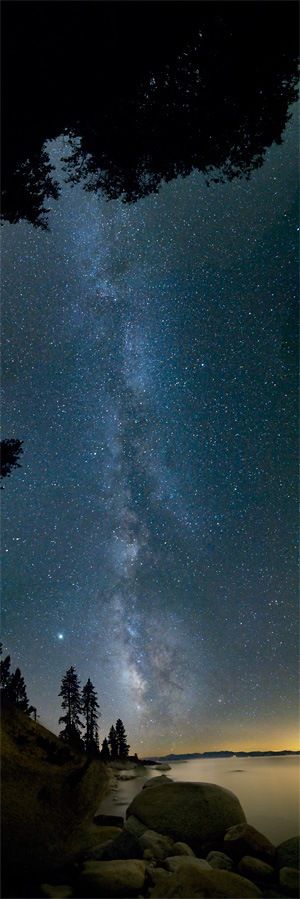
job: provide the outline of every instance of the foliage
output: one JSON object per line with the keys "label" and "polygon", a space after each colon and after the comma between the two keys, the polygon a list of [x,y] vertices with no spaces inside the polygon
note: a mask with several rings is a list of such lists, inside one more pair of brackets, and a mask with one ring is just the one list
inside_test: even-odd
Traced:
{"label": "foliage", "polygon": [[127,742],[127,737],[123,723],[121,719],[118,719],[116,723],[116,729],[115,727],[116,732],[118,751],[118,758],[122,759],[127,757],[129,753],[130,746]]}
{"label": "foliage", "polygon": [[109,732],[108,738],[108,742],[110,749],[110,756],[112,760],[116,760],[118,757],[118,741],[115,727],[112,725]]}
{"label": "foliage", "polygon": [[21,467],[21,466],[18,460],[20,455],[23,453],[22,445],[23,441],[16,439],[3,439],[0,444],[1,450],[1,478],[9,476],[13,468]]}
{"label": "foliage", "polygon": [[82,710],[85,720],[85,727],[84,742],[86,751],[90,753],[99,753],[99,746],[97,724],[97,720],[99,716],[98,708],[99,710],[99,705],[97,699],[97,695],[94,686],[89,678],[82,691]]}
{"label": "foliage", "polygon": [[5,659],[0,661],[0,684],[1,694],[7,690],[11,678],[10,665],[11,660],[9,654]]}
{"label": "foliage", "polygon": [[[0,663],[0,687],[1,699],[4,704],[9,703],[16,706],[21,710],[29,714],[32,707],[29,707],[29,703],[24,679],[21,673],[20,668],[16,668],[15,672],[11,672],[10,668],[11,662],[10,655],[7,655]],[[2,644],[0,644],[0,652],[2,655]]]}
{"label": "foliage", "polygon": [[[79,681],[75,666],[71,666],[63,676],[59,695],[62,699],[61,704],[65,714],[59,718],[59,724],[65,724],[59,735],[60,739],[72,749],[76,751],[85,749],[89,757],[95,755],[99,757],[104,761],[122,759],[127,758],[130,747],[128,743],[124,725],[120,717],[110,729],[108,737],[103,740],[102,747],[100,753],[97,722],[100,715],[96,691],[89,677],[81,693]],[[0,686],[1,698],[5,705],[15,705],[29,716],[33,715],[35,723],[37,719],[37,711],[35,706],[29,705],[24,679],[18,667],[12,674],[10,668],[11,662],[9,654],[0,663]],[[37,744],[47,752],[47,761],[57,764],[63,764],[70,759],[70,749],[66,747],[58,751],[57,747],[40,735]],[[83,726],[85,727],[83,739],[80,732]],[[80,718],[81,713],[84,718],[84,726]],[[2,653],[2,646],[0,642],[0,656]],[[87,765],[92,761],[88,758]]]}
{"label": "foliage", "polygon": [[[288,105],[296,99],[298,44],[298,12],[296,3],[254,1],[250,3],[219,2],[146,4],[96,3],[87,1],[73,5],[71,32],[68,4],[60,3],[45,4],[19,4],[16,18],[14,4],[6,3],[3,10],[3,69],[4,73],[2,162],[3,216],[11,222],[26,218],[35,225],[46,226],[48,200],[58,196],[58,189],[44,143],[66,132],[73,135],[72,146],[66,153],[66,177],[73,182],[84,179],[88,190],[103,190],[107,197],[132,202],[158,190],[161,183],[181,175],[185,176],[195,169],[205,173],[208,181],[220,178],[248,177],[262,163],[266,150],[274,142],[280,143],[289,115]],[[55,67],[48,63],[55,45]]]}
{"label": "foliage", "polygon": [[15,671],[11,676],[7,685],[5,692],[5,697],[13,704],[19,708],[23,711],[28,712],[29,705],[24,678],[21,674],[20,668],[17,667]]}
{"label": "foliage", "polygon": [[61,687],[59,694],[62,698],[61,706],[67,713],[59,718],[59,722],[65,725],[59,736],[64,741],[80,748],[81,744],[81,730],[82,724],[79,716],[82,709],[82,703],[80,693],[80,683],[74,666],[71,666],[63,677]]}
{"label": "foliage", "polygon": [[104,738],[100,754],[102,761],[106,762],[109,761],[110,757],[110,753],[109,746],[107,738]]}
{"label": "foliage", "polygon": [[127,758],[130,747],[127,741],[127,737],[122,719],[118,719],[115,726],[113,724],[110,729],[108,739],[103,741],[101,753],[101,757],[107,760],[110,756],[111,760],[123,759]]}

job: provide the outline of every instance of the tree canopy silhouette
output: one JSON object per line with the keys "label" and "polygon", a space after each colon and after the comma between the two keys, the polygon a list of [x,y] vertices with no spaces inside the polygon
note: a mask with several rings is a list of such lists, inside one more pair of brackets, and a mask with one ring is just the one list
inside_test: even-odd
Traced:
{"label": "tree canopy silhouette", "polygon": [[95,689],[89,677],[87,682],[83,688],[82,693],[82,713],[84,717],[85,725],[85,732],[83,737],[85,748],[88,753],[99,753],[99,743],[97,723],[100,714],[99,711],[99,706]]}
{"label": "tree canopy silhouette", "polygon": [[120,197],[126,202],[132,202],[158,189],[162,181],[189,174],[194,168],[204,172],[208,180],[249,176],[263,161],[265,151],[274,141],[280,144],[289,113],[289,105],[296,97],[298,42],[298,9],[294,0],[252,0],[241,3],[183,0],[155,3],[77,1],[70,12],[69,2],[36,2],[3,3],[3,143],[2,156],[3,216],[12,223],[24,217],[36,225],[46,226],[47,199],[59,195],[44,145],[46,141],[66,132],[72,135],[70,150],[66,155],[65,176],[73,182],[83,179],[87,190],[103,190],[108,198]]}
{"label": "tree canopy silhouette", "polygon": [[6,439],[2,440],[0,445],[1,461],[1,478],[3,478],[10,475],[12,469],[21,466],[18,460],[20,455],[23,453],[22,445],[23,441],[11,438],[13,439]]}
{"label": "tree canopy silhouette", "polygon": [[116,726],[115,728],[117,740],[118,748],[118,758],[122,759],[127,757],[129,753],[130,746],[127,742],[127,736],[125,730],[124,725],[121,719],[117,719]]}
{"label": "tree canopy silhouette", "polygon": [[62,679],[61,688],[59,694],[62,698],[61,705],[66,714],[59,718],[59,723],[65,725],[59,735],[61,739],[76,746],[81,747],[81,722],[79,716],[82,710],[82,703],[80,693],[80,684],[75,667],[71,666],[66,672]]}
{"label": "tree canopy silhouette", "polygon": [[[29,714],[33,706],[29,708],[29,704],[25,682],[19,667],[13,672],[10,671],[11,659],[9,654],[0,663],[0,690],[1,700],[4,704],[9,703],[16,706],[23,711]],[[2,643],[0,649],[0,654],[2,654]]]}
{"label": "tree canopy silhouette", "polygon": [[8,700],[19,708],[23,711],[28,712],[29,706],[25,682],[20,670],[21,669],[17,667],[14,673],[12,674],[8,684],[6,694]]}
{"label": "tree canopy silhouette", "polygon": [[118,757],[118,741],[116,731],[114,725],[112,725],[109,732],[108,738],[108,742],[110,749],[110,756],[112,760],[116,760]]}
{"label": "tree canopy silhouette", "polygon": [[107,738],[104,738],[102,745],[101,752],[100,750],[101,759],[106,762],[109,761],[110,757],[110,752]]}
{"label": "tree canopy silhouette", "polygon": [[11,678],[11,673],[10,669],[11,659],[10,655],[7,655],[0,663],[0,687],[2,698],[7,694],[7,692]]}

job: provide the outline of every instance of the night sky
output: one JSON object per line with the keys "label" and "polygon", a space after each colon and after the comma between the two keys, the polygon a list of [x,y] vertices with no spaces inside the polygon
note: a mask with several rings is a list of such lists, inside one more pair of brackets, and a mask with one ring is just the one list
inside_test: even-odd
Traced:
{"label": "night sky", "polygon": [[281,146],[272,145],[261,168],[247,180],[208,186],[199,171],[162,186],[158,193],[129,206],[64,183],[60,159],[67,149],[64,137],[47,146],[62,186],[59,201],[51,200],[48,232],[24,222],[3,225],[2,334],[3,437],[23,439],[22,467],[5,479],[2,500],[3,595],[2,626],[4,649],[23,672],[30,702],[37,706],[41,723],[58,733],[60,682],[65,669],[75,664],[82,686],[90,676],[100,697],[100,742],[119,716],[123,719],[132,751],[142,754],[227,749],[297,749],[298,683],[297,507],[296,300],[297,274],[297,125],[295,107]]}

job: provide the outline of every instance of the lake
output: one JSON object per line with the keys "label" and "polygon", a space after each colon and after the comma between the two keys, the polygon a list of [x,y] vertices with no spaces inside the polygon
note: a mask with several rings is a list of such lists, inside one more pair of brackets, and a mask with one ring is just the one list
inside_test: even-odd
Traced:
{"label": "lake", "polygon": [[[245,812],[248,822],[266,835],[275,845],[299,833],[299,757],[280,757],[264,757],[233,758],[219,759],[201,759],[173,762],[170,771],[166,772],[174,781],[212,782],[231,790],[237,795]],[[147,768],[147,777],[140,776],[128,781],[119,781],[113,792],[101,805],[101,812],[122,815],[136,793],[140,791],[148,776],[153,777],[158,775],[157,769]]]}

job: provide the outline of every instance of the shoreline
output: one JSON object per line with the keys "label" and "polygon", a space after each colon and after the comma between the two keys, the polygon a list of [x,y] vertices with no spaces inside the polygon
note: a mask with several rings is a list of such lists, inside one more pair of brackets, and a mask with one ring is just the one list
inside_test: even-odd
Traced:
{"label": "shoreline", "polygon": [[102,800],[95,811],[94,817],[98,815],[116,816],[121,817],[125,820],[125,813],[127,808],[137,791],[136,787],[138,781],[138,789],[141,790],[151,775],[149,766],[138,764],[128,763],[124,766],[119,762],[107,765],[109,772],[109,777],[108,788]]}
{"label": "shoreline", "polygon": [[[148,780],[166,772],[175,782],[180,781],[215,783],[236,794],[246,811],[248,820],[256,827],[264,832],[272,840],[278,843],[293,836],[298,830],[298,819],[297,786],[299,757],[295,755],[263,759],[253,757],[234,759],[235,758],[177,760],[171,763],[169,771],[164,772],[159,765],[143,766],[139,765],[137,772],[131,771],[134,765],[128,765],[126,771],[117,766],[111,769],[110,783],[102,802],[98,804],[97,811],[103,814],[125,818],[126,808]],[[125,774],[133,775],[128,778],[118,779],[123,770]],[[286,809],[284,818],[281,811],[283,802]],[[274,792],[273,781],[275,776],[277,786]]]}

